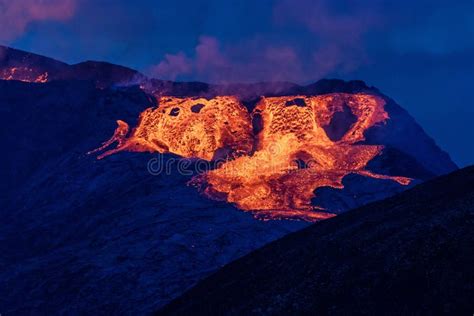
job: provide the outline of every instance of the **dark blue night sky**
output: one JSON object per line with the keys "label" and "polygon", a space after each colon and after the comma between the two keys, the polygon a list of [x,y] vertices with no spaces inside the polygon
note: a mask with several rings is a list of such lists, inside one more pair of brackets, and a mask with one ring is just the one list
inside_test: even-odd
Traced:
{"label": "dark blue night sky", "polygon": [[474,99],[472,91],[474,68],[474,0],[448,1],[402,1],[258,0],[249,1],[195,0],[162,1],[142,0],[18,0],[0,0],[0,18],[3,22],[0,38],[0,43],[74,63],[85,60],[103,60],[135,68],[147,74],[166,79],[221,82],[273,80],[307,83],[324,77],[362,80],[379,88],[409,111],[443,149],[447,150],[460,166],[474,163]]}

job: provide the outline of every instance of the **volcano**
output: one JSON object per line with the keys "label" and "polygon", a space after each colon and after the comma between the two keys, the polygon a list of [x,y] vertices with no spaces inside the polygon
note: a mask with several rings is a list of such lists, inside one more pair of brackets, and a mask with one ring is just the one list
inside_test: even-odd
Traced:
{"label": "volcano", "polygon": [[[395,182],[394,186],[405,186],[455,168],[454,164],[440,151],[435,155],[446,161],[439,170],[428,162],[416,163],[413,154],[393,144],[396,140],[384,135],[388,126],[406,124],[407,117],[393,123],[387,100],[375,93],[327,93],[315,96],[309,95],[261,96],[252,106],[246,105],[237,96],[189,97],[161,96],[155,91],[156,105],[147,109],[140,114],[137,126],[132,130],[124,120],[117,121],[118,125],[112,137],[90,153],[99,153],[98,160],[123,151],[158,153],[172,153],[186,159],[199,159],[214,163],[208,172],[198,175],[191,181],[207,197],[232,203],[239,209],[252,212],[256,218],[269,219],[299,219],[315,221],[331,217],[345,209],[336,204],[324,206],[316,199],[320,196],[314,192],[321,188],[344,189],[343,179],[350,174]],[[392,158],[395,166],[390,171],[381,169],[377,161],[386,161]]]}
{"label": "volcano", "polygon": [[[220,85],[195,82],[173,82],[149,78],[132,69],[101,62],[88,62],[70,65],[45,57],[5,47],[0,47],[0,74],[1,146],[8,153],[1,156],[0,208],[3,220],[0,229],[1,270],[0,305],[5,313],[60,313],[72,309],[85,313],[100,310],[111,313],[148,313],[159,308],[220,267],[265,244],[317,221],[335,216],[355,207],[393,195],[421,182],[457,169],[451,159],[395,101],[361,81],[324,80],[305,86],[285,82]],[[150,162],[173,166],[165,172],[150,172]],[[187,171],[178,168],[185,163]]]}

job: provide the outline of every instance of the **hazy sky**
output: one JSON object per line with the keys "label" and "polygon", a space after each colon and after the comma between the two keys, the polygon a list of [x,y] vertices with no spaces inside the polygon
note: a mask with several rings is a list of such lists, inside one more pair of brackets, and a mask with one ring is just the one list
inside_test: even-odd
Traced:
{"label": "hazy sky", "polygon": [[474,81],[474,0],[444,1],[433,0],[407,1],[372,0],[360,1],[310,0],[177,0],[171,1],[145,0],[0,0],[0,43],[56,58],[71,63],[87,60],[103,60],[131,67],[160,78],[217,82],[279,80],[308,83],[324,77],[365,80],[369,85],[376,86],[408,110],[443,149],[447,150],[460,166],[474,163],[474,98],[471,92]]}

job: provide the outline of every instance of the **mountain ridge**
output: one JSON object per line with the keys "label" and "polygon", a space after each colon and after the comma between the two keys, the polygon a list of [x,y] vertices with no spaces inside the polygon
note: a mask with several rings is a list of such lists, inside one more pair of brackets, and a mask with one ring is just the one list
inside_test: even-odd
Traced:
{"label": "mountain ridge", "polygon": [[[46,64],[37,70],[27,71],[25,81],[44,80],[45,73],[48,73],[46,80],[85,80],[92,81],[100,88],[123,86],[138,85],[146,92],[156,97],[167,95],[181,97],[200,97],[211,98],[222,95],[236,95],[246,106],[251,112],[261,97],[266,96],[304,95],[313,96],[332,93],[367,93],[382,97],[386,102],[391,111],[396,114],[412,121],[409,125],[413,134],[425,134],[424,130],[419,126],[411,116],[392,99],[382,93],[376,88],[372,86],[368,86],[361,80],[344,81],[339,79],[323,79],[307,85],[300,85],[288,82],[239,83],[219,85],[200,82],[176,82],[149,78],[134,69],[106,62],[88,61],[71,65],[58,61],[54,59],[0,45],[0,78],[12,77],[11,67],[17,67],[26,62],[26,68],[39,64]],[[449,172],[458,167],[445,152],[438,165],[433,164],[427,169],[442,171],[442,165],[450,165]],[[426,152],[441,150],[431,138],[425,141],[432,149],[425,149],[424,159],[428,158]],[[415,152],[423,154],[418,145],[408,148],[408,152]],[[407,143],[396,142],[392,144],[395,148],[407,148]],[[52,75],[48,71],[49,63],[53,65]],[[58,73],[54,74],[55,68],[62,68]],[[392,135],[390,139],[397,140],[396,135]],[[377,137],[371,141],[367,142],[377,143]],[[400,132],[403,127],[400,126],[395,134]],[[18,79],[22,80],[20,71]]]}
{"label": "mountain ridge", "polygon": [[[56,59],[6,46],[0,45],[0,71],[5,71],[7,68],[17,66],[21,63],[31,66],[37,66],[42,63],[41,71],[48,71],[48,67],[52,68],[49,80],[67,80],[76,79],[96,81],[99,87],[109,87],[115,85],[142,84],[146,90],[151,92],[161,88],[172,95],[185,96],[197,93],[210,96],[220,94],[233,94],[242,95],[246,98],[250,98],[247,90],[252,90],[251,97],[258,97],[262,95],[274,96],[289,94],[320,94],[334,92],[379,92],[376,88],[367,86],[362,80],[353,80],[347,83],[338,79],[322,79],[316,82],[305,85],[282,81],[276,82],[235,83],[223,84],[213,84],[197,81],[174,81],[151,78],[132,68],[103,61],[89,60],[72,64],[65,63]],[[112,81],[106,81],[87,72],[101,67],[104,73],[116,73],[124,77],[118,76]],[[22,79],[20,73],[17,80],[34,81],[32,77],[26,77]],[[85,72],[82,76],[77,74],[74,70]],[[40,70],[33,72],[41,74]]]}

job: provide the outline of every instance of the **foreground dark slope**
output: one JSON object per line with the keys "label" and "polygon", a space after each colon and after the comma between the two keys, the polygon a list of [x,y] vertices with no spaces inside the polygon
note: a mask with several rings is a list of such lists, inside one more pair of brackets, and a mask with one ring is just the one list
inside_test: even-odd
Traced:
{"label": "foreground dark slope", "polygon": [[202,282],[158,313],[162,315],[191,314],[279,314],[302,313],[331,314],[417,314],[446,313],[471,315],[474,310],[474,234],[472,227],[474,220],[474,167],[469,167],[418,186],[396,196],[361,208],[317,224],[272,243],[230,264]]}

